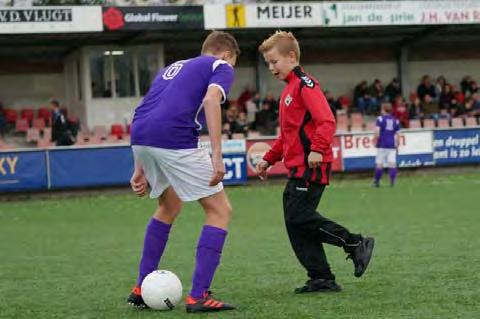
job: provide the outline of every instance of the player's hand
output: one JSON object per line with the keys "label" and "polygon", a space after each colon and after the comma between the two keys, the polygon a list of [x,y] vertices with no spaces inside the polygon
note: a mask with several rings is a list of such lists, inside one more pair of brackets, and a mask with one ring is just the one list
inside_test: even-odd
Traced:
{"label": "player's hand", "polygon": [[308,164],[310,168],[315,168],[319,166],[323,160],[323,155],[317,152],[313,151],[311,151],[308,157]]}
{"label": "player's hand", "polygon": [[260,179],[263,180],[267,178],[267,170],[270,165],[267,161],[263,160],[261,160],[256,166],[256,172]]}
{"label": "player's hand", "polygon": [[222,156],[221,154],[216,156],[212,156],[213,174],[213,175],[209,183],[209,186],[214,186],[218,184],[222,181],[224,176],[226,172],[225,167]]}
{"label": "player's hand", "polygon": [[145,177],[143,170],[139,169],[136,169],[133,174],[130,180],[130,184],[133,191],[137,196],[142,197],[146,195],[148,187],[148,183]]}

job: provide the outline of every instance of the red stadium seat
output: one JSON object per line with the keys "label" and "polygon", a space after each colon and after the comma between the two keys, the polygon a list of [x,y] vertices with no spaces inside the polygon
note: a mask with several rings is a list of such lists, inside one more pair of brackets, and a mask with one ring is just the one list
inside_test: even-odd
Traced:
{"label": "red stadium seat", "polygon": [[478,125],[477,120],[475,117],[468,117],[466,118],[465,119],[465,126],[476,126]]}
{"label": "red stadium seat", "polygon": [[423,124],[423,128],[435,128],[435,121],[432,119],[424,119]]}
{"label": "red stadium seat", "polygon": [[21,110],[21,118],[23,119],[27,119],[29,122],[33,120],[35,116],[34,110],[30,108],[25,109]]}
{"label": "red stadium seat", "polygon": [[5,109],[4,111],[6,122],[12,124],[16,123],[16,122],[18,118],[18,114],[16,110],[10,109]]}
{"label": "red stadium seat", "polygon": [[365,124],[365,131],[369,131],[370,132],[375,131],[376,126],[376,122],[372,121],[370,121]]}
{"label": "red stadium seat", "polygon": [[360,113],[352,113],[351,116],[351,131],[362,131],[363,129],[364,122],[363,115]]}
{"label": "red stadium seat", "polygon": [[37,118],[40,118],[45,120],[46,121],[50,120],[51,115],[49,109],[45,107],[40,107],[37,112]]}
{"label": "red stadium seat", "polygon": [[29,128],[29,124],[27,119],[23,118],[16,120],[15,131],[16,132],[27,132],[27,131]]}
{"label": "red stadium seat", "polygon": [[111,135],[113,135],[117,137],[117,139],[118,139],[122,138],[124,134],[124,130],[122,125],[120,124],[112,124],[111,127]]}
{"label": "red stadium seat", "polygon": [[45,128],[46,127],[45,123],[45,119],[41,118],[37,118],[33,120],[33,122],[32,127],[40,130]]}
{"label": "red stadium seat", "polygon": [[409,128],[413,129],[420,128],[421,128],[421,121],[417,119],[411,119],[409,122]]}
{"label": "red stadium seat", "polygon": [[453,118],[452,121],[452,127],[459,128],[464,126],[463,119],[461,118]]}
{"label": "red stadium seat", "polygon": [[30,128],[27,130],[26,141],[29,142],[37,142],[40,138],[40,130],[37,128],[36,128],[32,127],[34,128]]}
{"label": "red stadium seat", "polygon": [[344,132],[346,132],[348,129],[348,116],[345,114],[339,114],[337,117],[337,131]]}
{"label": "red stadium seat", "polygon": [[93,136],[102,139],[106,139],[107,135],[107,132],[105,127],[103,126],[95,126],[93,132]]}
{"label": "red stadium seat", "polygon": [[451,125],[449,125],[449,121],[450,120],[442,118],[444,119],[439,119],[438,122],[438,128],[447,128]]}

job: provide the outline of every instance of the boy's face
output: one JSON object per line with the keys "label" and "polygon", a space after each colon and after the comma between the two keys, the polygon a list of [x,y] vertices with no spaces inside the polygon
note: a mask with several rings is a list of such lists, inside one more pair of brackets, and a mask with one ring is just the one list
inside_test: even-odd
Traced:
{"label": "boy's face", "polygon": [[294,67],[298,65],[298,61],[297,61],[295,53],[291,51],[286,55],[282,55],[279,51],[277,47],[274,47],[268,51],[264,52],[264,58],[268,67],[270,71],[276,78],[280,80],[284,80]]}

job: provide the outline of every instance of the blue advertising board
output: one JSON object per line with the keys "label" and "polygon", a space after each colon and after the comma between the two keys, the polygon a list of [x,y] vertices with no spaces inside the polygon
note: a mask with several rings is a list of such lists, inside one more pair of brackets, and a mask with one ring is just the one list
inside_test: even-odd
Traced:
{"label": "blue advertising board", "polygon": [[439,130],[434,132],[434,139],[433,143],[434,151],[434,159],[436,165],[448,165],[474,163],[480,163],[480,129],[476,128],[477,129],[448,130]]}
{"label": "blue advertising board", "polygon": [[243,152],[243,154],[223,154],[223,161],[225,165],[226,171],[223,182],[225,185],[242,184],[247,181],[247,169],[246,156]]}
{"label": "blue advertising board", "polygon": [[132,151],[128,145],[124,147],[94,148],[84,149],[74,149],[48,150],[49,154],[51,181],[51,188],[61,188],[118,185],[128,185],[134,167]]}
{"label": "blue advertising board", "polygon": [[23,152],[0,152],[0,192],[12,191],[33,190],[46,189],[48,185],[47,169],[45,151],[25,151]]}

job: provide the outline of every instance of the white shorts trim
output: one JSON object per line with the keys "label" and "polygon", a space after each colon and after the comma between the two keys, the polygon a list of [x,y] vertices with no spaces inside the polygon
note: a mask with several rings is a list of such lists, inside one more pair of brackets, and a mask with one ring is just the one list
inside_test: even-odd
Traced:
{"label": "white shorts trim", "polygon": [[395,168],[396,166],[396,156],[397,154],[396,149],[391,149],[379,148],[378,147],[375,161],[376,165],[380,165],[383,167]]}
{"label": "white shorts trim", "polygon": [[135,160],[140,162],[144,170],[146,178],[151,188],[150,198],[157,198],[164,192],[167,187],[172,186],[179,197],[182,201],[193,201],[210,196],[219,192],[224,188],[222,182],[214,186],[208,186],[209,182],[213,174],[213,168],[210,157],[206,149],[186,149],[174,150],[145,146],[133,145],[132,148]]}

